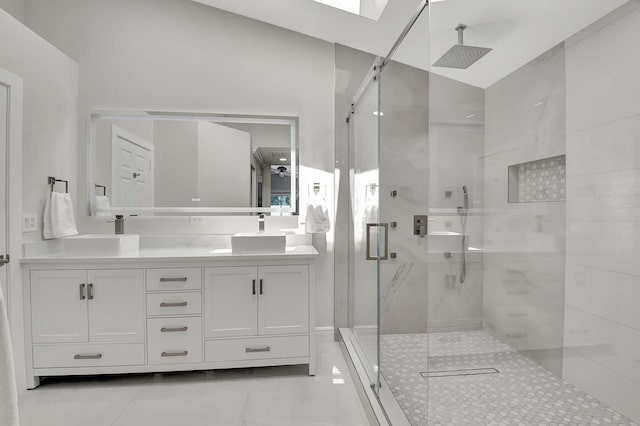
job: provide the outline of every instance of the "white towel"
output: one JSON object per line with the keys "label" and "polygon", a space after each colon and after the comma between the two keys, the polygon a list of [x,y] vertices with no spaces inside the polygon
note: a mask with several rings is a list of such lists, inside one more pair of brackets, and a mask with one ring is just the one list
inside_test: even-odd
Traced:
{"label": "white towel", "polygon": [[305,229],[307,233],[325,233],[329,231],[330,227],[330,223],[328,211],[325,200],[318,197],[314,197],[308,202],[305,224]]}
{"label": "white towel", "polygon": [[110,209],[111,207],[109,198],[106,196],[97,196],[95,197],[96,205],[96,215],[99,216],[112,216],[112,213],[108,211],[101,211],[105,209]]}
{"label": "white towel", "polygon": [[3,293],[0,288],[0,425],[7,426],[18,426],[18,398],[15,377],[11,340],[8,319],[8,315]]}
{"label": "white towel", "polygon": [[76,228],[72,202],[70,195],[66,193],[51,192],[50,196],[46,203],[43,221],[43,229],[44,239],[60,238],[79,234]]}

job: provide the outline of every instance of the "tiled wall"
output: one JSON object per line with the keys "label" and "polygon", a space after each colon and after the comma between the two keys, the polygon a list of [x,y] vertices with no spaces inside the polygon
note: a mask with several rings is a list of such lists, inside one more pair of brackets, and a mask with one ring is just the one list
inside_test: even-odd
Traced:
{"label": "tiled wall", "polygon": [[484,230],[483,301],[486,328],[517,350],[559,375],[562,369],[563,315],[565,243],[565,202],[508,203],[508,166],[565,154],[565,64],[564,45],[559,45],[524,66],[485,90],[484,198],[485,206]]}
{"label": "tiled wall", "polygon": [[430,216],[428,285],[429,297],[429,332],[476,329],[482,328],[482,294],[483,290],[482,255],[476,250],[469,252],[466,259],[466,277],[464,284],[460,282],[461,271],[462,223],[456,207],[463,206],[463,186],[467,186],[469,197],[469,214],[466,227],[467,245],[480,249],[483,245],[483,219],[481,214],[483,203],[484,103],[484,91],[480,88],[431,73],[430,82],[429,173],[428,177],[429,185],[428,203]]}
{"label": "tiled wall", "polygon": [[637,422],[640,418],[640,258],[640,80],[640,2],[632,2],[568,40],[566,44],[567,90],[567,249],[566,275],[564,378]]}

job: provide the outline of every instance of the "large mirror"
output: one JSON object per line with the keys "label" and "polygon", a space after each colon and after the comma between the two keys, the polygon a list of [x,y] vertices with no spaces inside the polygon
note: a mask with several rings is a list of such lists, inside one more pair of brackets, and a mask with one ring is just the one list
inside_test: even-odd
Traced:
{"label": "large mirror", "polygon": [[91,214],[109,216],[116,214],[143,215],[259,214],[291,215],[296,213],[298,200],[297,153],[298,117],[142,112],[132,113],[94,112],[90,114],[90,129],[88,141],[89,202]]}

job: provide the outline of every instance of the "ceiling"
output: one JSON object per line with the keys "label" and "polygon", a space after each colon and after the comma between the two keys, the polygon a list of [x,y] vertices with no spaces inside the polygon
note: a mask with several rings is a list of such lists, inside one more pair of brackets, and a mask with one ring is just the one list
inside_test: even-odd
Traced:
{"label": "ceiling", "polygon": [[[393,60],[424,69],[430,69],[430,65],[458,41],[454,27],[461,22],[469,26],[465,34],[465,44],[494,48],[491,52],[467,70],[454,70],[434,68],[433,72],[483,88],[489,86],[626,2],[626,0],[496,0],[432,0],[428,14],[424,12],[395,55]],[[338,43],[377,55],[385,55],[391,47],[417,9],[421,0],[390,0],[378,21],[350,13],[310,0],[193,0],[198,2],[334,43]]]}

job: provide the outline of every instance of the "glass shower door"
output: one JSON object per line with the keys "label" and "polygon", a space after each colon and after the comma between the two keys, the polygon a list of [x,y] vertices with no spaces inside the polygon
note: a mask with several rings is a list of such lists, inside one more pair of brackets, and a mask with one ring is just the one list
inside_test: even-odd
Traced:
{"label": "glass shower door", "polygon": [[350,324],[355,340],[354,344],[359,357],[367,372],[371,387],[377,390],[379,382],[378,376],[379,356],[379,319],[378,312],[380,260],[388,258],[388,251],[386,247],[387,225],[380,223],[379,215],[379,81],[376,68],[364,82],[355,99],[349,120],[350,174],[349,178],[351,190],[351,253],[350,271],[352,288]]}

